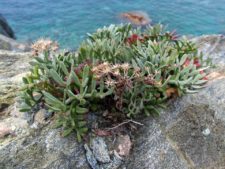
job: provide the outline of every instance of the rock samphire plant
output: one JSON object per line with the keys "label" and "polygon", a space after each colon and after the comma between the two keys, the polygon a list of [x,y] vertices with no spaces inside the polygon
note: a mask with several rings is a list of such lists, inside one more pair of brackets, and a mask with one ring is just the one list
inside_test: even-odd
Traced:
{"label": "rock samphire plant", "polygon": [[207,81],[206,72],[208,65],[193,43],[187,40],[178,38],[174,32],[165,32],[161,25],[146,28],[146,30],[132,28],[131,25],[122,25],[118,26],[113,25],[99,29],[95,33],[89,34],[87,39],[80,46],[76,53],[72,53],[62,54],[53,52],[57,45],[49,41],[42,46],[38,43],[33,46],[35,56],[34,61],[30,63],[32,66],[30,74],[23,78],[24,85],[20,97],[22,101],[21,111],[31,111],[38,105],[44,105],[48,107],[49,111],[54,111],[58,126],[62,126],[64,130],[63,135],[66,136],[75,130],[79,142],[88,130],[87,123],[87,114],[90,112],[101,112],[102,109],[107,109],[111,112],[119,113],[124,118],[130,119],[142,114],[148,116],[154,113],[159,114],[161,108],[163,108],[167,100],[172,97],[181,96],[187,93],[195,93],[198,89],[202,88]]}

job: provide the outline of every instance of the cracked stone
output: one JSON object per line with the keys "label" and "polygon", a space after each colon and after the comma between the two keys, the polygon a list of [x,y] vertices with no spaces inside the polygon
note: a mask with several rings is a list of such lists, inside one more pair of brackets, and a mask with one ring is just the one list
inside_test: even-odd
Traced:
{"label": "cracked stone", "polygon": [[91,142],[90,146],[95,157],[99,162],[104,163],[108,163],[110,162],[110,158],[109,153],[107,149],[107,146],[103,138],[101,137],[95,137],[97,138],[93,138],[91,141]]}

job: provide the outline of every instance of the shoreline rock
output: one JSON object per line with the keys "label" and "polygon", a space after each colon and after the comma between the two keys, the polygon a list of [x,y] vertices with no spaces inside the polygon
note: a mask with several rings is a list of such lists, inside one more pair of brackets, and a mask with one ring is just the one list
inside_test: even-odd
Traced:
{"label": "shoreline rock", "polygon": [[13,30],[12,29],[9,25],[7,21],[4,16],[0,14],[0,34],[2,34],[10,38],[15,39],[15,35]]}
{"label": "shoreline rock", "polygon": [[151,23],[151,19],[149,17],[147,13],[140,11],[133,11],[129,12],[125,12],[120,14],[120,16],[122,19],[126,19],[127,20],[133,24],[138,26],[142,26],[147,25]]}
{"label": "shoreline rock", "polygon": [[0,13],[0,50],[6,50],[20,52],[25,52],[30,51],[30,49],[29,45],[17,42],[15,36],[13,29],[10,27],[6,19]]}

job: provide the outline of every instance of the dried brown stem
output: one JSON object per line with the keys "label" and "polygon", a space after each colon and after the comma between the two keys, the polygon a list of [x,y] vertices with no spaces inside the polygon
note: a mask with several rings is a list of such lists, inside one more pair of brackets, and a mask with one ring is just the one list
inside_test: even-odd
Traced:
{"label": "dried brown stem", "polygon": [[144,124],[141,123],[133,120],[127,120],[129,121],[125,121],[111,128],[106,128],[106,130],[113,130],[123,125],[130,123],[132,123],[143,126]]}

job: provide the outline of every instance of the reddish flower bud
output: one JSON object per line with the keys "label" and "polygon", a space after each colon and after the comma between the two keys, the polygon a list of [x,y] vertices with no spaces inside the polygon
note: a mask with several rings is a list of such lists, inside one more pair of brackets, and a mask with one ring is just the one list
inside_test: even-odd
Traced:
{"label": "reddish flower bud", "polygon": [[185,67],[189,66],[190,62],[190,60],[191,59],[187,58],[184,63],[183,66]]}
{"label": "reddish flower bud", "polygon": [[140,37],[136,34],[134,34],[130,37],[134,40],[136,40]]}
{"label": "reddish flower bud", "polygon": [[208,78],[206,76],[202,79],[204,80],[208,80]]}
{"label": "reddish flower bud", "polygon": [[195,64],[197,68],[201,67],[201,65],[198,59],[194,59],[194,66]]}
{"label": "reddish flower bud", "polygon": [[202,70],[198,72],[201,74],[203,74],[205,72]]}
{"label": "reddish flower bud", "polygon": [[137,42],[138,41],[144,42],[143,41],[144,39],[136,34],[135,34],[131,35],[131,36],[127,38],[126,42],[129,44],[133,44]]}
{"label": "reddish flower bud", "polygon": [[[201,74],[203,74],[206,73],[202,70],[198,72]],[[201,79],[205,80],[208,80],[208,78],[206,76]]]}

